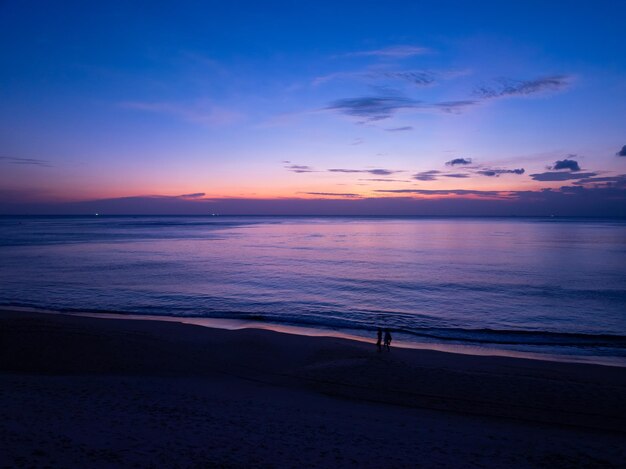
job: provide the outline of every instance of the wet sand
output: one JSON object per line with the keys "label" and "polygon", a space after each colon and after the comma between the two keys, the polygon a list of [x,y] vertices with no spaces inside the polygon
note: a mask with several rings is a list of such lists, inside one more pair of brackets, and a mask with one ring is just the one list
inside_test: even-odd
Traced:
{"label": "wet sand", "polygon": [[306,337],[265,330],[221,330],[186,324],[0,311],[0,467],[339,467],[623,467],[626,452],[626,368],[584,364],[561,363],[505,357],[473,356],[425,350],[396,349],[378,354],[374,345],[340,338]]}

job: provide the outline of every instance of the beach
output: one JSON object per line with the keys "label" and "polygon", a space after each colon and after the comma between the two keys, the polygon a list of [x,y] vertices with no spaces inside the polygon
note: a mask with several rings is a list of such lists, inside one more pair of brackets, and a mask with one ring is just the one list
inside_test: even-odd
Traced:
{"label": "beach", "polygon": [[379,353],[372,344],[332,337],[310,337],[253,329],[231,331],[163,321],[140,321],[6,310],[0,311],[0,467],[379,467],[620,467],[626,459],[626,368],[499,357],[464,355],[427,350],[393,349]]}

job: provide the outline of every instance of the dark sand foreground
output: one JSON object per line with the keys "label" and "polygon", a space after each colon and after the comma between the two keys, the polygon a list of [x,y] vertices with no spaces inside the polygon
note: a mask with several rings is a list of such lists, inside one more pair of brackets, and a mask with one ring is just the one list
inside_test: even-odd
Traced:
{"label": "dark sand foreground", "polygon": [[230,331],[173,323],[0,311],[0,467],[213,467],[217,466],[290,467],[624,467],[626,459],[626,368],[493,357],[481,357],[420,350],[394,349],[389,353],[377,353],[373,345],[335,338],[313,338],[259,330]]}

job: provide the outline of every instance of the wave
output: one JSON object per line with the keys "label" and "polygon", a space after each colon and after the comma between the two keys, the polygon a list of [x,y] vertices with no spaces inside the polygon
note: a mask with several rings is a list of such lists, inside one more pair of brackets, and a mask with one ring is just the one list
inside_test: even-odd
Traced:
{"label": "wave", "polygon": [[537,345],[591,347],[601,347],[622,348],[626,351],[626,336],[607,334],[595,334],[542,331],[518,330],[504,330],[484,328],[480,329],[445,328],[424,328],[415,330],[400,330],[416,336],[429,337],[444,340],[489,344],[516,345]]}
{"label": "wave", "polygon": [[[606,347],[626,350],[626,336],[613,334],[603,334],[538,330],[495,329],[487,328],[423,327],[401,327],[391,325],[387,328],[392,332],[423,338],[433,339],[451,342],[502,345],[566,346],[581,347]],[[252,313],[236,313],[218,317],[242,319],[252,321],[277,322],[297,326],[313,326],[331,329],[335,327],[356,330],[373,332],[377,329],[375,324],[356,324],[341,320],[331,320],[326,316],[323,321],[301,317],[291,317],[278,321],[275,315]]]}
{"label": "wave", "polygon": [[[626,336],[616,334],[569,332],[561,332],[542,330],[442,327],[411,327],[390,324],[386,322],[385,326],[393,333],[401,335],[405,340],[413,337],[414,341],[444,342],[464,344],[478,344],[486,346],[545,346],[554,347],[599,348],[611,349],[614,354],[626,357]],[[357,332],[364,336],[373,335],[378,326],[373,320],[368,322],[355,321],[335,315],[331,317],[327,316],[296,314],[291,315],[237,311],[217,311],[200,314],[193,314],[186,308],[169,308],[166,314],[162,308],[146,306],[132,311],[122,311],[102,309],[72,308],[46,308],[65,313],[93,313],[147,315],[182,318],[203,318],[230,319],[332,330],[347,330]],[[37,308],[44,308],[40,305],[18,303],[0,305],[7,307],[13,306]]]}

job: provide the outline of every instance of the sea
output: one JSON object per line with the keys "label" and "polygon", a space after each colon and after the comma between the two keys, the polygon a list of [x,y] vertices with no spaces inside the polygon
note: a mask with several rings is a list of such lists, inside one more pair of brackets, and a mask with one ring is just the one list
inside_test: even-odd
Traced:
{"label": "sea", "polygon": [[290,328],[373,340],[377,327],[390,328],[395,345],[483,354],[512,355],[626,366],[626,220],[543,218],[463,218],[159,216],[94,216],[0,217],[0,306],[27,307],[70,313],[82,312],[243,321],[247,324]]}

